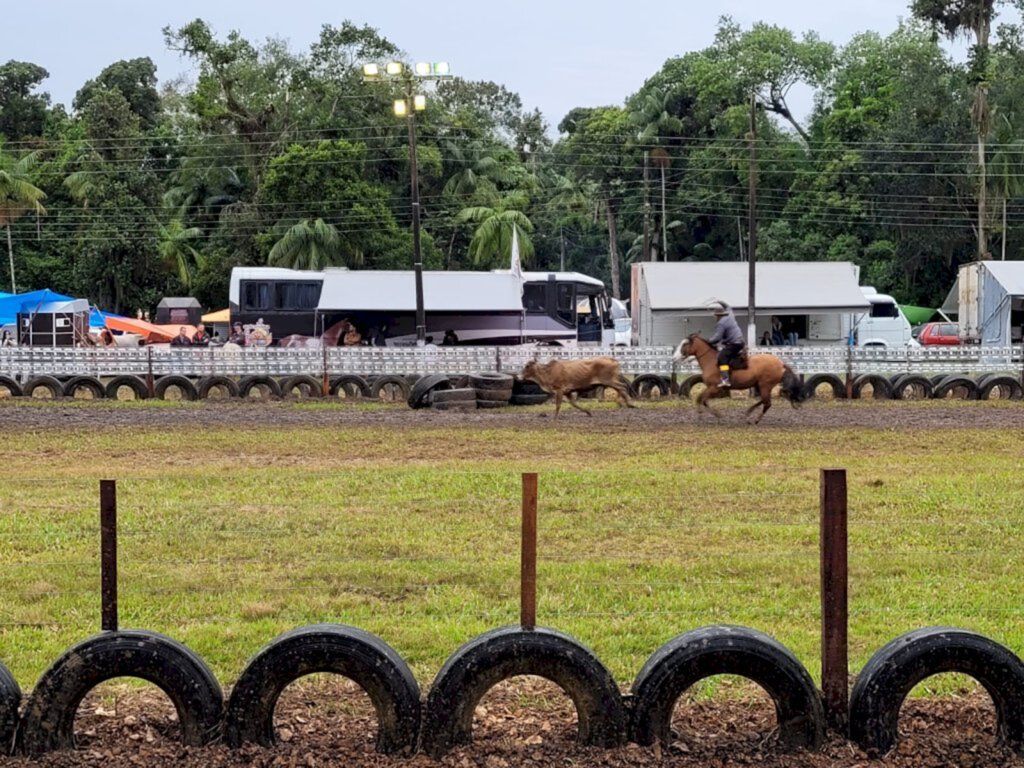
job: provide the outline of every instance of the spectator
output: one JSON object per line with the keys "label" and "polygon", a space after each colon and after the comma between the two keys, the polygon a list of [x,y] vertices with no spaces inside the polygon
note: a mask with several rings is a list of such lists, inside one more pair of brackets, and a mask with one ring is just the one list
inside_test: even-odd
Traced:
{"label": "spectator", "polygon": [[205,333],[205,325],[201,323],[196,327],[196,331],[191,340],[191,345],[203,347],[209,346],[210,340],[209,336]]}
{"label": "spectator", "polygon": [[11,347],[15,346],[14,339],[12,333],[5,329],[2,333],[2,337],[0,337],[0,347]]}
{"label": "spectator", "polygon": [[771,345],[778,346],[782,346],[785,342],[782,328],[783,328],[781,321],[777,316],[771,316]]}
{"label": "spectator", "polygon": [[232,331],[228,339],[228,343],[236,344],[244,347],[246,344],[246,336],[241,322],[235,321],[232,327]]}
{"label": "spectator", "polygon": [[438,347],[434,342],[434,338],[431,334],[425,337],[425,347],[432,349],[437,349]]}
{"label": "spectator", "polygon": [[99,334],[99,344],[103,347],[112,347],[116,346],[116,342],[111,331],[107,328],[103,328]]}
{"label": "spectator", "polygon": [[760,345],[765,346],[772,346],[773,344],[772,338],[770,332],[766,330],[760,340]]}
{"label": "spectator", "polygon": [[188,347],[193,344],[187,334],[187,328],[183,326],[179,330],[179,334],[171,340],[170,345],[173,347]]}
{"label": "spectator", "polygon": [[442,346],[454,346],[458,345],[459,340],[454,330],[447,330],[444,335]]}
{"label": "spectator", "polygon": [[352,322],[347,317],[342,323],[343,333],[342,342],[344,346],[357,346],[361,344],[362,340],[362,336]]}

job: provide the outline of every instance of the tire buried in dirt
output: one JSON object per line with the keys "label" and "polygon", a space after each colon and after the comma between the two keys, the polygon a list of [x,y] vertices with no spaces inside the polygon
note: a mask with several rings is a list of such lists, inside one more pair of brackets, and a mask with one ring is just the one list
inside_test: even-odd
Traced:
{"label": "tire buried in dirt", "polygon": [[0,399],[5,399],[8,397],[23,397],[23,392],[22,387],[12,378],[5,376],[0,376]]}
{"label": "tire buried in dirt", "polygon": [[874,654],[858,675],[850,697],[850,739],[870,755],[885,755],[896,745],[900,710],[906,697],[918,683],[936,674],[950,672],[962,673],[976,679],[990,695],[995,706],[998,738],[1019,755],[1024,755],[1024,662],[1008,649],[978,634],[965,630],[943,627],[930,627],[909,632],[895,639]]}
{"label": "tire buried in dirt", "polygon": [[665,397],[669,395],[671,391],[671,386],[669,378],[655,374],[641,374],[634,379],[631,383],[630,388],[632,395],[638,399],[648,400],[655,398],[655,390],[659,393],[657,397]]}
{"label": "tire buried in dirt", "polygon": [[58,399],[63,397],[63,386],[59,380],[52,376],[45,375],[34,377],[28,380],[22,387],[23,396],[30,398],[35,397],[35,391],[41,389],[46,390],[49,394],[50,399]]}
{"label": "tire buried in dirt", "polygon": [[923,376],[911,374],[904,374],[894,378],[893,385],[893,398],[899,400],[926,400],[932,397],[933,386],[930,379]]}
{"label": "tire buried in dirt", "polygon": [[20,689],[15,680],[6,667],[0,664],[0,757],[9,755],[13,752],[15,735],[17,728],[21,695]]}
{"label": "tire buried in dirt", "polygon": [[155,632],[124,630],[96,635],[78,644],[66,652],[42,675],[26,703],[18,738],[21,751],[30,756],[38,756],[47,752],[74,748],[74,718],[85,695],[99,684],[118,677],[140,678],[157,686],[169,697],[176,710],[183,742],[191,746],[205,746],[219,737],[223,710],[223,694],[214,676],[198,656],[182,644]]}
{"label": "tire buried in dirt", "polygon": [[698,385],[704,383],[702,375],[696,374],[688,377],[679,385],[678,394],[679,398],[684,399],[690,399],[693,388]]}
{"label": "tire buried in dirt", "polygon": [[303,399],[321,399],[323,396],[323,381],[319,380],[311,375],[297,375],[283,379],[281,385],[282,397],[286,398]]}
{"label": "tire buried in dirt", "polygon": [[566,692],[575,705],[578,721],[578,741],[581,745],[606,748],[620,747],[625,741],[627,720],[620,692],[612,676],[595,655],[571,637],[550,629],[538,628],[529,631],[514,625],[490,631],[466,643],[447,660],[432,684],[425,705],[421,737],[422,749],[436,760],[453,748],[471,742],[474,712],[478,703],[495,684],[519,675],[536,675],[555,683]]}
{"label": "tire buried in dirt", "polygon": [[1022,387],[1018,380],[1010,376],[997,374],[985,378],[979,382],[978,391],[978,400],[1020,400],[1022,396]]}
{"label": "tire buried in dirt", "polygon": [[401,376],[388,375],[381,376],[374,380],[369,389],[369,397],[374,400],[386,400],[382,395],[389,394],[388,401],[398,402],[401,401],[407,401],[411,393],[411,387],[407,380]]}
{"label": "tire buried in dirt", "polygon": [[167,394],[172,388],[176,388],[179,392],[181,401],[194,401],[198,398],[198,393],[194,383],[186,377],[178,375],[169,375],[158,378],[155,385],[155,395],[157,399],[163,400],[167,400]]}
{"label": "tire buried in dirt", "polygon": [[810,675],[790,651],[768,635],[745,627],[720,625],[701,628],[678,636],[657,650],[644,665],[632,686],[633,716],[631,731],[632,740],[643,746],[671,742],[671,724],[673,709],[680,696],[694,684],[708,677],[723,674],[739,675],[758,683],[773,700],[777,714],[780,744],[787,749],[815,749],[823,743],[825,731],[823,706]]}
{"label": "tire buried in dirt", "polygon": [[833,399],[846,399],[846,386],[840,377],[834,374],[820,374],[813,374],[807,377],[804,384],[804,393],[808,399],[814,399],[819,397],[818,393],[818,389],[823,386],[827,386],[831,391],[831,395]]}
{"label": "tire buried in dirt", "polygon": [[106,398],[106,389],[100,380],[94,377],[88,376],[76,376],[66,382],[63,386],[63,393],[65,397],[72,398],[76,398],[79,392],[89,393],[90,399],[95,400]]}
{"label": "tire buried in dirt", "polygon": [[871,398],[877,400],[890,400],[893,396],[893,390],[891,381],[883,376],[875,374],[863,374],[855,379],[853,383],[853,395],[855,399],[862,399],[864,391],[867,387],[871,387]]}
{"label": "tire buried in dirt", "polygon": [[264,648],[251,660],[233,688],[227,707],[224,730],[225,742],[233,748],[249,742],[271,747],[275,743],[274,712],[280,695],[287,686],[302,677],[318,673],[334,673],[351,679],[367,693],[374,707],[378,721],[376,751],[385,754],[411,755],[416,750],[420,717],[420,692],[413,674],[399,655],[381,639],[360,629],[337,624],[320,624],[302,627],[281,635]]}
{"label": "tire buried in dirt", "polygon": [[282,394],[280,383],[274,377],[259,375],[241,377],[238,383],[239,397],[243,399],[250,399],[254,390],[260,392],[260,398],[268,397],[271,398],[280,398]]}
{"label": "tire buried in dirt", "polygon": [[210,394],[216,390],[222,390],[226,392],[227,398],[235,399],[240,395],[239,384],[232,379],[224,376],[212,376],[200,379],[197,385],[197,394],[200,399],[210,399]]}
{"label": "tire buried in dirt", "polygon": [[977,383],[968,377],[954,374],[945,377],[933,388],[933,397],[937,399],[977,400],[979,393]]}
{"label": "tire buried in dirt", "polygon": [[469,386],[477,390],[512,390],[514,386],[514,377],[508,374],[500,373],[478,373],[469,376]]}
{"label": "tire buried in dirt", "polygon": [[127,388],[131,390],[134,399],[141,400],[149,399],[149,391],[146,382],[137,376],[127,375],[121,375],[115,377],[108,382],[106,386],[106,398],[113,400],[120,400],[119,394],[122,389]]}
{"label": "tire buried in dirt", "polygon": [[370,389],[368,383],[363,377],[352,374],[345,374],[337,377],[331,380],[329,391],[330,396],[338,399],[355,400],[366,399],[369,395]]}
{"label": "tire buried in dirt", "polygon": [[443,390],[450,390],[452,386],[449,376],[442,374],[434,374],[422,377],[413,385],[407,402],[410,407],[414,409],[426,408],[430,406],[432,393]]}

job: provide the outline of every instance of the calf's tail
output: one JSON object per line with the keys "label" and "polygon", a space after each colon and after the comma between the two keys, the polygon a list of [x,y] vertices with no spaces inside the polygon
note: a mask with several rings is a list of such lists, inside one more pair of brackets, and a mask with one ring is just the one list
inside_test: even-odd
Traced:
{"label": "calf's tail", "polygon": [[800,378],[789,365],[784,365],[784,371],[781,383],[781,393],[794,405],[804,402],[808,399],[808,394],[804,385]]}

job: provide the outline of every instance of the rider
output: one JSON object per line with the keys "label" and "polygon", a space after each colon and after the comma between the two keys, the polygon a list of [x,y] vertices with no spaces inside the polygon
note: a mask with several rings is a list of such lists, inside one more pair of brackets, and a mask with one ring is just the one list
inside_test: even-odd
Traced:
{"label": "rider", "polygon": [[731,387],[729,372],[729,365],[730,361],[739,357],[745,347],[745,339],[729,305],[719,299],[711,305],[714,316],[718,318],[714,334],[708,341],[712,345],[719,345],[718,362],[723,387]]}

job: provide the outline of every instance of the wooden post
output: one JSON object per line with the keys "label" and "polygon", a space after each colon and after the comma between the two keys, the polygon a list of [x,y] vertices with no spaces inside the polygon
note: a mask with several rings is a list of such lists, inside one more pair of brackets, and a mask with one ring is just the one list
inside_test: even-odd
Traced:
{"label": "wooden post", "polygon": [[820,564],[822,633],[821,637],[822,687],[827,720],[833,729],[845,735],[848,730],[848,574],[847,479],[844,469],[822,469],[820,477]]}
{"label": "wooden post", "polygon": [[101,555],[101,626],[103,631],[118,631],[117,559],[117,513],[116,480],[100,480]]}
{"label": "wooden post", "polygon": [[525,630],[532,630],[536,626],[536,581],[537,533],[538,477],[537,473],[522,473],[522,525],[521,548],[521,604],[520,623]]}
{"label": "wooden post", "polygon": [[153,352],[151,346],[147,346],[147,376],[146,378],[147,394],[150,399],[155,398],[155,382],[153,368]]}

